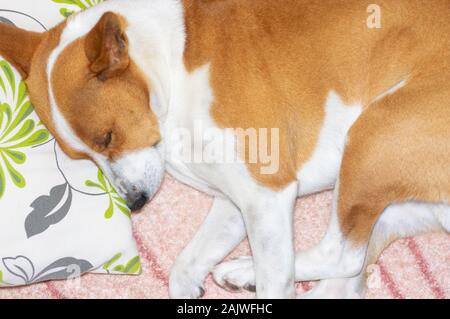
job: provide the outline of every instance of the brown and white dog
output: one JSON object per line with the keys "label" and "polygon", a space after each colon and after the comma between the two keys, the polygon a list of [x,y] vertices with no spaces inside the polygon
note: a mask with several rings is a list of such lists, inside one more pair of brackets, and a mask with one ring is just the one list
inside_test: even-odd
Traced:
{"label": "brown and white dog", "polygon": [[[0,25],[0,53],[14,65],[26,79],[32,101],[40,117],[68,155],[74,158],[89,158],[100,166],[132,208],[141,208],[158,190],[164,169],[181,181],[216,196],[211,212],[196,236],[181,254],[173,268],[170,279],[170,295],[175,298],[196,298],[201,296],[204,278],[212,271],[216,282],[226,288],[255,288],[259,298],[287,298],[295,296],[294,281],[323,280],[307,297],[360,297],[364,294],[365,267],[374,262],[382,250],[396,238],[450,228],[450,0],[283,0],[110,0],[68,19],[43,35]],[[331,221],[327,234],[317,247],[295,255],[293,243],[293,209],[296,197],[336,187]],[[279,154],[276,170],[268,170],[264,161],[249,161],[250,146],[238,147],[236,135],[229,132],[229,128],[255,129],[261,138],[263,129],[271,130],[270,139],[278,142],[270,147]],[[181,128],[194,136],[188,147],[195,155],[202,155],[208,142],[224,141],[219,155],[243,158],[238,162],[191,161],[179,154],[169,136]],[[217,265],[248,234],[253,255]],[[368,8],[374,5],[380,10],[381,24],[372,29],[367,23]],[[208,128],[223,134],[203,134]]]}

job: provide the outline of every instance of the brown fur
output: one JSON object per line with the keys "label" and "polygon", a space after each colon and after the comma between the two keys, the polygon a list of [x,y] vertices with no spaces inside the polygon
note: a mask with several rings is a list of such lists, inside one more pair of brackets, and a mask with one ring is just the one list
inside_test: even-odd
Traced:
{"label": "brown fur", "polygon": [[[52,79],[55,98],[60,109],[78,137],[93,150],[113,159],[130,151],[134,151],[151,146],[159,142],[160,138],[159,128],[157,120],[149,107],[149,86],[137,66],[133,63],[120,75],[104,81],[91,72],[89,68],[89,61],[84,52],[84,45],[85,37],[71,44],[63,51],[54,67]],[[105,147],[105,141],[110,133],[112,133],[111,143]],[[70,80],[71,86],[66,85]]]}
{"label": "brown fur", "polygon": [[130,59],[128,53],[128,40],[125,31],[126,24],[125,19],[111,12],[106,12],[90,33],[86,37],[84,46],[87,58],[91,62],[90,69],[97,76],[99,80],[104,81],[121,75],[128,67],[130,63]]}
{"label": "brown fur", "polygon": [[0,33],[0,41],[1,53],[4,58],[11,62],[21,75],[23,79],[27,78],[30,72],[30,63],[36,49],[41,42],[44,36],[42,33],[30,32],[2,23]]}
{"label": "brown fur", "polygon": [[[365,23],[369,14],[365,10],[374,1],[286,0],[282,4],[269,0],[244,0],[210,1],[185,0],[187,39],[185,65],[190,71],[209,63],[211,72],[211,83],[215,99],[211,114],[220,127],[249,128],[280,128],[280,172],[273,175],[260,175],[260,164],[249,164],[250,171],[261,184],[277,190],[296,180],[296,173],[310,157],[315,147],[324,117],[324,104],[328,93],[334,89],[348,104],[360,103],[368,110],[351,131],[349,147],[345,154],[340,180],[339,215],[345,233],[356,242],[366,241],[375,222],[380,214],[390,203],[407,200],[450,201],[450,177],[447,163],[450,156],[449,68],[450,0],[417,1],[412,0],[378,1],[382,9],[382,29],[369,29]],[[408,87],[378,103],[371,103],[380,95],[404,79],[408,80]]]}
{"label": "brown fur", "polygon": [[351,130],[349,137],[349,143],[346,149],[341,171],[339,202],[340,219],[344,234],[357,243],[366,242],[369,238],[373,226],[384,209],[392,203],[400,203],[412,200],[422,202],[450,202],[450,173],[448,161],[450,157],[450,108],[450,54],[441,65],[440,72],[429,78],[424,74],[393,95],[373,105],[360,119]]}

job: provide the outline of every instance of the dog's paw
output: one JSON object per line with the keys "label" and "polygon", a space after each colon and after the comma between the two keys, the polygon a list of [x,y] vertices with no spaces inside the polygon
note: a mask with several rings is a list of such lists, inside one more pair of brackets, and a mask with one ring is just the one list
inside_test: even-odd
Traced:
{"label": "dog's paw", "polygon": [[170,298],[175,299],[195,299],[202,298],[205,293],[203,286],[203,278],[196,278],[196,276],[191,276],[189,271],[180,267],[174,267],[171,272],[169,280],[169,292]]}
{"label": "dog's paw", "polygon": [[251,257],[241,257],[236,259],[219,264],[213,271],[213,278],[217,285],[229,291],[235,292],[244,289],[252,292],[256,292],[255,277],[254,269],[253,265],[253,261]]}

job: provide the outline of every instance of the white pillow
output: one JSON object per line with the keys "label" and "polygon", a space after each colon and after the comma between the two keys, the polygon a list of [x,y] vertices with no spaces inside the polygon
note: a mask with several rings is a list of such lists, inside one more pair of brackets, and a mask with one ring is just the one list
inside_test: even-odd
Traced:
{"label": "white pillow", "polygon": [[[25,84],[7,62],[0,58],[0,287],[22,285],[48,280],[72,278],[86,272],[128,274],[139,274],[141,270],[138,253],[132,234],[130,212],[95,165],[88,161],[73,161],[64,154],[39,120],[34,112],[26,91]],[[19,2],[11,0],[0,0],[0,22],[11,22],[23,28],[40,31],[57,23],[72,7],[60,11],[64,6],[61,0],[43,1],[23,0]]]}

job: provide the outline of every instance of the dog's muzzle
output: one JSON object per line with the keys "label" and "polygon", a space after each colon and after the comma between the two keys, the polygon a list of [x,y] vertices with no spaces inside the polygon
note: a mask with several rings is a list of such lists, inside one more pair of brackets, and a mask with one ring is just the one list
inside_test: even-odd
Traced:
{"label": "dog's muzzle", "polygon": [[159,189],[164,175],[164,163],[156,148],[148,148],[148,149],[128,154],[113,162],[108,162],[107,165],[112,181],[120,196],[125,200],[127,205],[133,212],[141,209],[152,199]]}

